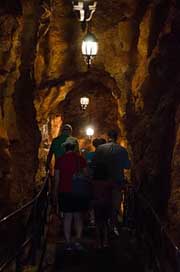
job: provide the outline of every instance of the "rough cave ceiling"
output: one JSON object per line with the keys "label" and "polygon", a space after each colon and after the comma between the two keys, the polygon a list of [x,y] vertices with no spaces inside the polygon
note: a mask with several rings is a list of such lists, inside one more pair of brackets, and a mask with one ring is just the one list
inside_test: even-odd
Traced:
{"label": "rough cave ceiling", "polygon": [[[101,84],[96,82],[83,82],[78,88],[73,90],[67,95],[65,100],[61,104],[60,102],[60,107],[57,108],[56,114],[61,114],[63,123],[71,123],[74,129],[73,130],[75,136],[81,138],[85,137],[85,129],[89,126],[93,126],[95,130],[95,134],[94,137],[98,137],[100,135],[105,135],[109,128],[118,128],[117,124],[118,114],[117,103],[115,99],[112,95],[110,90],[106,88]],[[89,96],[90,102],[86,110],[82,111],[80,104],[80,97],[84,96]]]}
{"label": "rough cave ceiling", "polygon": [[[91,23],[91,29],[99,41],[99,52],[88,72],[80,50],[84,33],[72,9],[71,1],[59,0],[7,0],[0,3],[0,155],[0,183],[3,189],[0,198],[6,210],[8,205],[12,206],[29,198],[33,193],[36,186],[34,180],[37,170],[44,167],[44,159],[47,153],[47,143],[55,134],[56,128],[61,122],[77,117],[72,120],[73,126],[77,127],[79,111],[78,100],[82,90],[92,90],[95,101],[91,108],[98,110],[97,122],[101,122],[104,115],[107,120],[107,128],[111,122],[121,130],[123,139],[131,155],[132,163],[132,180],[141,180],[145,186],[149,198],[157,212],[161,215],[169,212],[171,231],[176,239],[180,241],[178,231],[180,224],[179,154],[180,148],[180,110],[179,106],[180,60],[180,8],[179,1],[171,0],[156,1],[132,0],[127,1],[115,0],[98,0],[97,8]],[[104,106],[97,107],[97,103],[101,105],[103,100]],[[61,114],[57,119],[56,114]]]}

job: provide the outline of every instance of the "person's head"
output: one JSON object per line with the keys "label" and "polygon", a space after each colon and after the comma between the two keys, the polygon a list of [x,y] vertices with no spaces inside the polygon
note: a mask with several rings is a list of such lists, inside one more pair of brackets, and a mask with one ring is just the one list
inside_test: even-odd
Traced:
{"label": "person's head", "polygon": [[107,136],[108,134],[108,141],[111,141],[116,142],[118,137],[118,133],[117,130],[113,129],[111,129],[110,131],[109,129]]}
{"label": "person's head", "polygon": [[75,149],[75,144],[69,143],[68,143],[64,146],[65,152],[71,151],[74,151]]}
{"label": "person's head", "polygon": [[74,151],[75,149],[76,143],[76,139],[75,138],[70,136],[71,137],[66,138],[68,139],[62,144],[63,148],[64,146],[65,152],[70,151]]}
{"label": "person's head", "polygon": [[100,138],[99,145],[104,144],[106,143],[106,139],[102,138]]}
{"label": "person's head", "polygon": [[92,143],[95,148],[99,147],[98,146],[106,143],[106,140],[103,138],[95,138]]}
{"label": "person's head", "polygon": [[67,124],[63,125],[63,126],[61,130],[61,133],[64,135],[70,136],[72,133],[72,126],[70,124]]}

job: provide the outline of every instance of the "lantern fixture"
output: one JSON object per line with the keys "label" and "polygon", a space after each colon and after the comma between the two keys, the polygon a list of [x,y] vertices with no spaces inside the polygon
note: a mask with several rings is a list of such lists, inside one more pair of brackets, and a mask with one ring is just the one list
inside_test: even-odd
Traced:
{"label": "lantern fixture", "polygon": [[87,97],[81,97],[80,100],[80,104],[82,109],[85,110],[86,110],[87,107],[89,103],[89,98]]}
{"label": "lantern fixture", "polygon": [[97,55],[98,49],[98,43],[96,38],[92,33],[88,32],[85,36],[82,43],[82,53],[84,57],[86,64],[87,62],[88,68],[89,68],[92,62],[92,59]]}
{"label": "lantern fixture", "polygon": [[92,127],[88,127],[86,130],[86,134],[89,138],[90,139],[94,134],[94,129]]}
{"label": "lantern fixture", "polygon": [[93,13],[95,12],[97,3],[96,1],[88,0],[74,0],[76,1],[72,1],[73,7],[73,9],[77,15],[79,21],[82,22],[86,22],[91,20],[92,18]]}

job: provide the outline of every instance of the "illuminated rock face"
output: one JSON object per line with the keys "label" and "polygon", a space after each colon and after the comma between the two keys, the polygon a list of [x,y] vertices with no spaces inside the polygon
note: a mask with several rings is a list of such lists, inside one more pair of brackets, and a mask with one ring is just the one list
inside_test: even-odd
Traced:
{"label": "illuminated rock face", "polygon": [[[0,136],[2,140],[7,142],[9,148],[7,148],[11,158],[11,164],[7,175],[9,187],[8,197],[4,196],[1,207],[9,201],[12,208],[16,207],[19,203],[26,202],[28,198],[34,194],[35,189],[34,178],[38,165],[38,160],[37,156],[40,139],[40,135],[37,124],[35,115],[35,111],[33,103],[33,95],[35,84],[33,77],[32,70],[34,63],[35,53],[37,41],[38,19],[35,11],[39,12],[39,6],[35,3],[29,4],[25,1],[21,4],[17,1],[7,1],[6,4],[2,4],[1,13],[1,34],[0,62],[1,72],[1,102],[0,125]],[[5,177],[1,182],[7,182]],[[4,172],[4,168],[0,171]]]}
{"label": "illuminated rock face", "polygon": [[[92,118],[98,129],[97,133],[103,136],[109,128],[115,127],[121,130],[122,138],[130,153],[132,161],[132,175],[133,181],[141,180],[143,190],[158,213],[163,217],[168,211],[172,233],[180,241],[177,232],[179,225],[180,196],[179,181],[179,142],[179,121],[180,43],[179,39],[180,35],[179,8],[177,0],[172,4],[168,1],[148,3],[152,1],[118,0],[114,1],[104,0],[99,0],[96,11],[93,17],[91,28],[99,42],[99,52],[88,72],[80,51],[81,43],[84,33],[72,10],[71,1],[54,1],[50,7],[50,1],[41,1],[9,0],[0,4],[0,147],[0,159],[6,163],[0,164],[0,184],[4,183],[0,199],[4,206],[8,203],[12,206],[25,201],[32,196],[36,187],[34,180],[35,175],[40,179],[44,172],[44,158],[47,153],[50,142],[57,135],[61,122],[70,122],[74,128],[74,134],[83,142],[83,133],[81,127],[87,123],[87,119]],[[93,102],[88,107],[87,111],[82,113],[78,105],[79,97],[84,94],[89,95]]]}

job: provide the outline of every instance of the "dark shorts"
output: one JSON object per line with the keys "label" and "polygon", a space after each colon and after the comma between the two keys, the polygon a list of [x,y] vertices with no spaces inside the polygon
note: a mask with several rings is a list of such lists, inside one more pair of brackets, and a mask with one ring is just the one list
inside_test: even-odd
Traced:
{"label": "dark shorts", "polygon": [[94,197],[93,204],[95,215],[95,219],[97,223],[101,223],[108,220],[111,216],[112,210],[112,184],[109,180],[109,182],[101,180],[94,180],[93,185],[94,183],[94,191],[93,189]]}
{"label": "dark shorts", "polygon": [[72,193],[60,193],[59,196],[59,205],[60,211],[67,213],[66,212],[72,213],[70,212],[78,212],[87,211],[89,207],[89,201],[88,199],[84,197],[80,197],[75,195]]}
{"label": "dark shorts", "polygon": [[100,223],[107,222],[108,219],[111,218],[112,212],[112,206],[109,204],[109,205],[106,203],[102,204],[99,204],[94,206],[95,221],[99,224]]}

